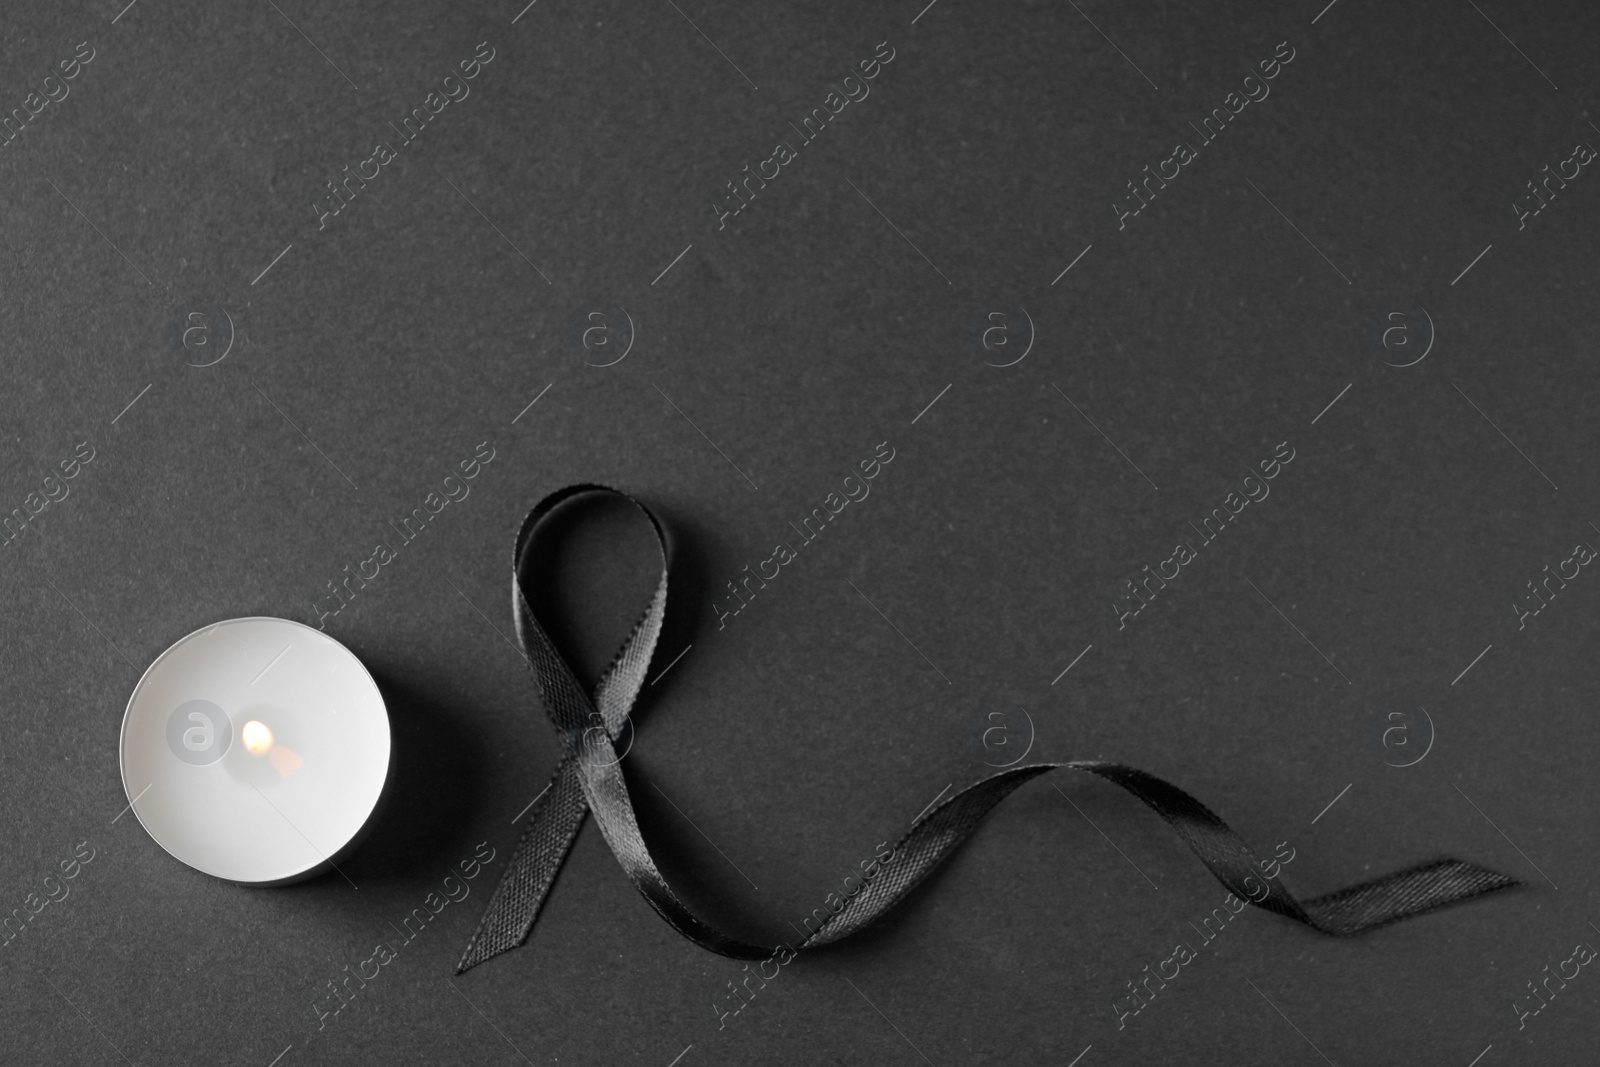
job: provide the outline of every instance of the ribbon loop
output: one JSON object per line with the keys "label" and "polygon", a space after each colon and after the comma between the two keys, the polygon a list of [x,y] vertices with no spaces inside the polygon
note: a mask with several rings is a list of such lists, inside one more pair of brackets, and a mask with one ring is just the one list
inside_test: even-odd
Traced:
{"label": "ribbon loop", "polygon": [[[819,920],[797,947],[756,945],[725,933],[697,915],[677,895],[656,866],[639,828],[614,744],[641,691],[665,616],[668,570],[665,533],[656,517],[635,498],[606,487],[584,484],[561,489],[536,504],[521,526],[513,554],[513,610],[517,635],[547,717],[562,738],[564,753],[547,788],[534,803],[522,838],[457,969],[457,974],[524,942],[585,818],[592,812],[616,860],[653,909],[684,936],[707,949],[736,959],[761,959],[836,942],[861,931],[892,911],[960,846],[997,804],[1032,779],[1057,769],[1084,771],[1119,786],[1156,811],[1227,890],[1249,903],[1333,936],[1349,936],[1522,883],[1515,878],[1456,859],[1437,860],[1302,902],[1265,871],[1268,867],[1220,817],[1180,788],[1135,767],[1100,761],[1045,762],[1013,766],[956,792],[917,818],[873,877],[835,911]],[[585,690],[537,618],[521,575],[535,530],[560,504],[585,494],[607,494],[629,502],[652,524],[660,553],[660,576],[649,604],[591,694]]]}

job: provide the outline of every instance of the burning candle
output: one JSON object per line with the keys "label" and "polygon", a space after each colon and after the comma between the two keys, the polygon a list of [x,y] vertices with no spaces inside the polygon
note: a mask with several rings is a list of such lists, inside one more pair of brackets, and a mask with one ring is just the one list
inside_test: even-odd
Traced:
{"label": "burning candle", "polygon": [[391,747],[388,717],[377,686],[355,655],[323,632],[290,620],[254,616],[217,623],[183,637],[153,661],[135,688],[125,711],[120,746],[122,777],[132,810],[150,835],[170,854],[199,871],[243,885],[276,885],[305,879],[330,868],[355,842],[377,804],[387,778]]}

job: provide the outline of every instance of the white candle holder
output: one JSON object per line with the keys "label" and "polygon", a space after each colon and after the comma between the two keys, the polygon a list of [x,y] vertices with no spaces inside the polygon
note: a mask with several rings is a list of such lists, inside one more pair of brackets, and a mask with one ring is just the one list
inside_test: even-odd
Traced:
{"label": "white candle holder", "polygon": [[132,808],[145,829],[168,853],[197,870],[234,883],[256,886],[281,885],[309,878],[329,868],[356,842],[380,799],[389,771],[392,736],[383,699],[373,679],[353,653],[321,631],[284,618],[252,617],[222,621],[185,636],[156,658],[135,687],[125,712],[120,743],[121,776]]}

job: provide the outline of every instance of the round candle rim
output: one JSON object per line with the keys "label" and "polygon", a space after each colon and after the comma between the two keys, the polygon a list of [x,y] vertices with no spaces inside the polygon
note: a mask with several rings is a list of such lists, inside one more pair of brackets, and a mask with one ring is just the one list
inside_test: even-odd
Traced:
{"label": "round candle rim", "polygon": [[[186,866],[219,880],[245,886],[273,886],[287,884],[314,876],[363,838],[370,828],[369,824],[386,791],[393,760],[392,728],[382,691],[362,660],[347,646],[323,631],[296,620],[273,616],[256,615],[225,619],[197,628],[172,643],[149,664],[130,693],[119,732],[119,775],[131,810],[148,836],[169,856]],[[242,880],[215,873],[178,855],[162,841],[138,811],[127,777],[127,734],[134,704],[150,676],[174,650],[192,638],[228,624],[258,621],[288,624],[311,632],[333,643],[354,661],[377,697],[384,752],[382,779],[359,823],[346,840],[324,857],[302,868],[280,873],[263,880]]]}

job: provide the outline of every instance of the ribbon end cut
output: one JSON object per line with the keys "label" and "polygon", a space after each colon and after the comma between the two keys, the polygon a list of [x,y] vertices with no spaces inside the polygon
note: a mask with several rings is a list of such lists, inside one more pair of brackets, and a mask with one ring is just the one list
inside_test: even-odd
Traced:
{"label": "ribbon end cut", "polygon": [[472,968],[518,946],[515,944],[491,946],[482,943],[483,939],[475,936],[469,944],[461,959],[457,963],[454,973],[458,976],[463,974]]}
{"label": "ribbon end cut", "polygon": [[465,953],[454,968],[454,974],[458,977],[483,960],[475,956],[475,943],[469,943]]}

